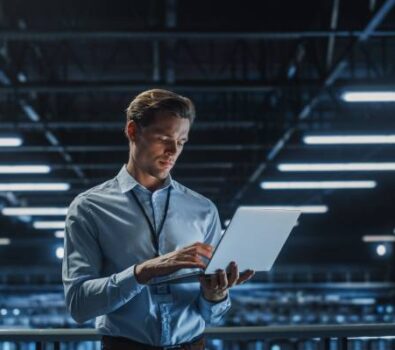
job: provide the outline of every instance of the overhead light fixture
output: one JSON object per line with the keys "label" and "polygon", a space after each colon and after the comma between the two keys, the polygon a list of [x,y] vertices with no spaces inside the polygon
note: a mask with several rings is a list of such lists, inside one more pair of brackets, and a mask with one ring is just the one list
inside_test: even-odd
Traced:
{"label": "overhead light fixture", "polygon": [[60,247],[56,248],[55,254],[58,259],[62,259],[64,255],[64,249],[63,247]]}
{"label": "overhead light fixture", "polygon": [[67,214],[67,212],[68,208],[43,207],[6,207],[2,209],[2,214],[6,216],[63,216]]}
{"label": "overhead light fixture", "polygon": [[260,185],[262,189],[269,190],[276,190],[299,189],[348,189],[373,188],[377,185],[375,181],[294,181],[290,182],[274,181],[263,181]]}
{"label": "overhead light fixture", "polygon": [[259,206],[266,209],[272,209],[299,210],[303,213],[310,214],[316,214],[325,213],[328,211],[328,207],[325,205],[320,205],[300,206],[280,205],[275,205],[271,206]]}
{"label": "overhead light fixture", "polygon": [[64,229],[65,225],[65,221],[36,221],[34,222],[33,223],[33,227],[37,229]]}
{"label": "overhead light fixture", "polygon": [[65,191],[69,189],[70,185],[67,183],[0,183],[0,191]]}
{"label": "overhead light fixture", "polygon": [[366,235],[362,237],[363,242],[395,242],[395,236],[389,235]]}
{"label": "overhead light fixture", "polygon": [[387,135],[324,135],[308,136],[304,136],[303,141],[306,144],[367,144],[395,144],[395,134],[389,134]]}
{"label": "overhead light fixture", "polygon": [[11,241],[9,238],[0,238],[0,245],[8,245],[12,242]]}
{"label": "overhead light fixture", "polygon": [[56,230],[54,234],[56,238],[64,238],[65,231],[63,230],[58,230],[57,232]]}
{"label": "overhead light fixture", "polygon": [[379,256],[383,256],[387,253],[387,249],[385,245],[383,244],[379,244],[376,248],[376,252]]}
{"label": "overhead light fixture", "polygon": [[391,162],[385,162],[383,163],[283,163],[278,165],[278,170],[284,172],[310,172],[333,171],[391,171],[395,170],[395,163]]}
{"label": "overhead light fixture", "polygon": [[367,91],[363,92],[359,91],[358,92],[354,91],[347,91],[342,94],[341,97],[344,101],[349,102],[395,102],[395,91]]}
{"label": "overhead light fixture", "polygon": [[22,142],[22,139],[18,137],[0,137],[0,147],[16,147],[21,146]]}
{"label": "overhead light fixture", "polygon": [[51,170],[50,166],[44,165],[1,165],[0,168],[0,174],[26,174],[26,173],[30,174],[30,173],[34,174],[39,173],[49,173]]}

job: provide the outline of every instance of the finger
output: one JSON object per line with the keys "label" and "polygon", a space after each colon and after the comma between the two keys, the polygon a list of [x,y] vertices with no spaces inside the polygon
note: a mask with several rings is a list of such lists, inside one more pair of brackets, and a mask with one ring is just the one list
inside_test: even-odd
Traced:
{"label": "finger", "polygon": [[221,271],[218,271],[216,275],[217,275],[218,285],[218,289],[223,290],[227,288],[228,286],[228,281],[226,272],[223,270],[219,270]]}
{"label": "finger", "polygon": [[248,270],[244,272],[240,275],[240,276],[237,282],[237,284],[240,284],[245,282],[251,278],[252,278],[255,273],[256,272],[252,270]]}
{"label": "finger", "polygon": [[229,266],[229,271],[230,275],[228,281],[228,285],[229,287],[234,286],[237,282],[239,278],[239,272],[237,264],[235,262],[231,262],[231,263]]}
{"label": "finger", "polygon": [[179,267],[180,266],[192,268],[199,268],[204,269],[206,268],[206,264],[199,258],[196,258],[192,256],[182,256],[184,257],[179,257],[171,262],[171,265]]}
{"label": "finger", "polygon": [[199,276],[199,281],[203,289],[207,290],[210,289],[210,280],[206,278],[208,277],[204,276]]}
{"label": "finger", "polygon": [[218,288],[218,281],[217,274],[212,274],[210,277],[210,289],[215,290],[219,289]]}
{"label": "finger", "polygon": [[184,247],[187,248],[194,248],[199,247],[203,249],[208,251],[212,251],[213,250],[213,246],[210,245],[202,242],[195,242],[194,244]]}
{"label": "finger", "polygon": [[[188,247],[184,250],[184,252],[204,257],[208,259],[211,259],[212,255],[212,249],[198,245],[194,245],[196,246]],[[210,247],[209,245],[208,247]]]}
{"label": "finger", "polygon": [[176,260],[185,261],[189,261],[197,263],[204,268],[207,266],[206,262],[202,260],[201,256],[197,254],[185,253],[184,253],[177,256],[176,255]]}

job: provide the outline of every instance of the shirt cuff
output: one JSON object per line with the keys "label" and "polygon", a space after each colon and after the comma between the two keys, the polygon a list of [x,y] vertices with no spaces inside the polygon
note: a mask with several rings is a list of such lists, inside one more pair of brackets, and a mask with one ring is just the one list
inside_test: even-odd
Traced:
{"label": "shirt cuff", "polygon": [[115,279],[115,284],[119,287],[122,296],[125,300],[129,300],[135,296],[143,290],[147,286],[139,283],[136,278],[134,273],[135,265],[132,266],[114,275]]}
{"label": "shirt cuff", "polygon": [[227,296],[224,300],[216,302],[210,301],[204,298],[203,293],[200,294],[199,302],[199,306],[202,314],[206,316],[205,319],[211,323],[217,323],[224,314],[228,311],[231,306],[230,294],[228,290]]}

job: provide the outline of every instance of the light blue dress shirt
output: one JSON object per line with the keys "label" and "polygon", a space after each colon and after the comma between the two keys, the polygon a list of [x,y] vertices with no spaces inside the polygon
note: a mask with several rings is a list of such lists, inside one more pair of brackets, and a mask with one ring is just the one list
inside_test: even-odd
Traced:
{"label": "light blue dress shirt", "polygon": [[62,273],[67,307],[73,318],[80,323],[96,317],[96,327],[101,334],[125,337],[147,344],[158,346],[166,346],[187,342],[203,333],[206,324],[216,324],[230,307],[229,297],[221,302],[215,303],[207,301],[202,295],[199,283],[164,284],[160,286],[139,285],[134,275],[134,265],[155,257],[155,250],[148,224],[131,193],[133,189],[153,224],[158,226],[163,217],[168,187],[172,187],[168,212],[159,240],[159,251],[161,255],[197,242],[204,242],[215,246],[220,239],[221,227],[216,207],[210,200],[178,183],[169,177],[163,187],[153,192],[140,185],[127,171],[125,165],[116,177],[77,196],[71,204],[67,213]]}

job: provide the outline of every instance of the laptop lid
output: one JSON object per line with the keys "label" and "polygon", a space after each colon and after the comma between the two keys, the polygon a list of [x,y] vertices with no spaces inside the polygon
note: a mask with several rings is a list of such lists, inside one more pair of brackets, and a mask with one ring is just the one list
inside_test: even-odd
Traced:
{"label": "laptop lid", "polygon": [[251,269],[257,272],[270,270],[301,213],[299,210],[277,209],[267,209],[266,207],[252,206],[242,206],[237,209],[228,227],[222,236],[213,253],[212,257],[204,272],[200,269],[182,269],[173,274],[153,279],[149,284],[170,283],[179,283],[196,282],[199,275],[215,273],[219,269],[225,270],[232,260],[237,263],[240,272]]}

